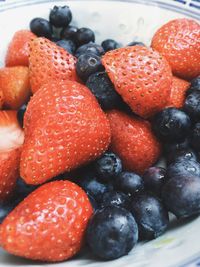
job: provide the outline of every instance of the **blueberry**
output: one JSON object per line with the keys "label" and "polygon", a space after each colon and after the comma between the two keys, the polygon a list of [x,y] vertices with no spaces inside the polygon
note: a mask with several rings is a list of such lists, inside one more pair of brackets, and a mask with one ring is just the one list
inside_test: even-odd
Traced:
{"label": "blueberry", "polygon": [[199,121],[200,119],[200,92],[195,91],[191,93],[186,97],[186,99],[184,105],[184,111],[190,116],[193,121]]}
{"label": "blueberry", "polygon": [[79,47],[76,52],[75,55],[78,58],[80,55],[85,54],[94,54],[98,56],[100,56],[104,54],[105,52],[102,46],[99,45],[95,43],[91,42],[86,44],[85,44]]}
{"label": "blueberry", "polygon": [[200,76],[199,76],[195,78],[191,81],[191,82],[190,86],[186,93],[188,95],[194,92],[199,92],[200,94]]}
{"label": "blueberry", "polygon": [[145,44],[143,42],[133,41],[129,43],[128,46],[137,46],[135,45],[140,46],[145,46]]}
{"label": "blueberry", "polygon": [[116,49],[120,47],[119,42],[118,44],[115,40],[111,39],[108,39],[104,40],[101,44],[101,45],[105,51],[105,52]]}
{"label": "blueberry", "polygon": [[200,178],[196,176],[182,175],[184,176],[175,176],[168,181],[163,188],[162,197],[163,195],[163,200],[165,205],[168,209],[170,211],[179,218],[188,217],[195,215],[200,214]]}
{"label": "blueberry", "polygon": [[113,85],[108,76],[105,72],[97,72],[89,76],[89,78],[87,80],[86,85],[96,97],[103,110],[107,110],[119,107],[121,105],[122,101],[121,97],[119,95],[115,90]]}
{"label": "blueberry", "polygon": [[102,208],[108,206],[113,206],[113,205],[121,207],[127,209],[129,209],[130,205],[130,200],[129,196],[121,192],[114,191],[110,191],[105,193],[104,192],[102,199],[101,205],[100,205]]}
{"label": "blueberry", "polygon": [[56,42],[57,45],[63,48],[68,52],[71,54],[75,54],[74,53],[76,49],[76,46],[74,42],[71,40],[60,40]]}
{"label": "blueberry", "polygon": [[191,144],[192,146],[195,150],[196,151],[200,152],[200,123],[196,123],[194,126],[193,130],[192,128],[191,137]]}
{"label": "blueberry", "polygon": [[165,183],[167,179],[166,178],[166,169],[159,167],[151,167],[144,173],[143,177],[145,188],[146,190],[151,192],[155,194],[156,196],[160,197],[161,195],[162,188]]}
{"label": "blueberry", "polygon": [[139,229],[139,233],[140,239],[144,239],[149,240],[156,238],[162,234],[164,233],[167,228],[169,221],[168,213],[159,199],[151,195],[146,193],[147,194],[141,194],[137,196],[134,197],[131,206],[131,211],[136,220],[138,224]]}
{"label": "blueberry", "polygon": [[75,36],[78,29],[76,26],[68,25],[70,26],[66,26],[68,27],[62,29],[60,33],[60,38],[63,39],[68,39],[66,40],[70,39],[74,41],[75,40]]}
{"label": "blueberry", "polygon": [[33,33],[40,37],[47,37],[45,38],[51,39],[52,35],[52,27],[50,23],[46,19],[40,18],[34,18],[30,23],[30,28]]}
{"label": "blueberry", "polygon": [[18,204],[18,202],[12,200],[11,202],[11,200],[8,202],[1,203],[0,201],[0,225],[3,221],[7,216]]}
{"label": "blueberry", "polygon": [[17,113],[17,115],[18,121],[21,127],[23,128],[23,126],[24,116],[26,111],[27,105],[25,104],[21,107],[20,108]]}
{"label": "blueberry", "polygon": [[198,159],[196,154],[191,148],[188,148],[184,149],[180,149],[173,153],[169,153],[167,156],[167,164],[171,164],[171,163],[179,161],[179,162],[181,161],[190,160],[197,161]]}
{"label": "blueberry", "polygon": [[113,153],[112,152],[108,152],[101,156],[95,163],[95,168],[98,178],[103,181],[107,182],[111,181],[113,177],[119,174],[122,170],[122,163],[119,157]]}
{"label": "blueberry", "polygon": [[80,176],[80,179],[77,180],[76,183],[83,188],[84,191],[86,191],[86,193],[93,197],[97,203],[101,202],[102,201],[102,197],[104,193],[109,191],[112,190],[112,186],[108,184],[109,185],[101,183],[100,183],[95,176],[95,174],[92,176],[91,174],[87,174],[89,175],[85,177]]}
{"label": "blueberry", "polygon": [[192,175],[199,176],[200,178],[200,165],[198,162],[191,160],[190,161],[186,160],[181,160],[183,161],[178,161],[170,164],[167,169],[166,175],[168,179],[170,179],[177,176],[183,176]]}
{"label": "blueberry", "polygon": [[138,238],[138,227],[133,216],[132,216],[130,212],[122,208],[115,206],[110,207],[106,207],[96,212],[91,219],[88,226],[86,235],[88,244],[91,250],[95,255],[104,260],[113,260],[128,254],[137,242]]}
{"label": "blueberry", "polygon": [[191,146],[190,145],[189,139],[185,138],[187,139],[185,139],[181,142],[177,142],[167,143],[165,141],[164,146],[164,150],[165,154],[176,153],[178,150],[187,149]]}
{"label": "blueberry", "polygon": [[102,64],[101,63],[101,59],[99,56],[92,54],[83,54],[78,58],[77,62],[76,67],[77,76],[78,75],[80,79],[81,79],[85,82],[86,82],[89,76],[94,73],[100,71],[104,70],[104,68]]}
{"label": "blueberry", "polygon": [[78,46],[83,46],[81,45],[86,44],[90,42],[94,42],[95,41],[95,37],[94,33],[91,29],[87,28],[81,28],[79,29],[78,29],[75,35],[75,39]]}
{"label": "blueberry", "polygon": [[92,196],[89,194],[87,194],[87,195],[94,210],[97,210],[98,209],[98,205],[96,201],[93,196]]}
{"label": "blueberry", "polygon": [[156,135],[163,141],[172,142],[184,140],[185,138],[188,134],[191,126],[191,122],[189,116],[184,112],[175,108],[166,108],[156,114],[153,120],[153,128],[155,132]]}
{"label": "blueberry", "polygon": [[129,194],[133,194],[133,195],[140,192],[144,190],[144,182],[142,178],[137,174],[132,172],[122,172],[118,175],[117,175],[114,181],[114,186],[119,190],[125,193]]}
{"label": "blueberry", "polygon": [[68,26],[72,19],[72,14],[70,8],[67,6],[54,6],[52,10],[50,12],[49,19],[52,25],[56,27],[64,27]]}
{"label": "blueberry", "polygon": [[17,201],[20,202],[36,189],[39,187],[34,185],[29,185],[24,182],[20,177],[17,181],[16,186],[16,187],[13,198]]}

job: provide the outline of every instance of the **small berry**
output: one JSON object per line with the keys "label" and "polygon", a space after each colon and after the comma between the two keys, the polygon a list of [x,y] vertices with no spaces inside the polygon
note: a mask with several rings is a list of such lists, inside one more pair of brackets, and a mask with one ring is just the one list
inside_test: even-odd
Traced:
{"label": "small berry", "polygon": [[52,35],[52,27],[50,23],[46,19],[40,18],[37,18],[33,19],[30,23],[30,27],[31,31],[39,37],[45,37],[49,39],[51,39]]}
{"label": "small berry", "polygon": [[104,54],[105,52],[102,46],[99,45],[95,43],[91,42],[86,44],[85,44],[79,47],[76,52],[75,55],[78,58],[80,55],[85,54],[94,54],[98,56],[100,56]]}
{"label": "small berry", "polygon": [[175,152],[178,150],[186,149],[190,147],[190,144],[188,139],[185,139],[181,142],[177,142],[167,143],[165,142],[164,146],[164,150],[165,154],[177,153]]}
{"label": "small berry", "polygon": [[56,27],[64,27],[68,26],[72,19],[72,14],[70,8],[67,6],[54,6],[50,13],[49,19],[52,25]]}
{"label": "small berry", "polygon": [[74,42],[71,40],[60,40],[56,42],[57,45],[63,48],[68,52],[71,54],[75,54],[74,53],[76,49],[76,46]]}
{"label": "small berry", "polygon": [[78,29],[75,35],[75,39],[76,41],[78,46],[80,46],[84,44],[86,44],[90,42],[94,42],[95,41],[95,37],[94,33],[91,29],[87,28],[82,28]]}
{"label": "small berry", "polygon": [[140,46],[144,46],[146,45],[142,42],[137,41],[133,41],[129,43],[128,46],[137,46],[135,45]]}
{"label": "small berry", "polygon": [[200,94],[200,76],[199,76],[195,78],[191,81],[191,83],[189,89],[187,91],[187,95],[188,95],[194,92],[199,92]]}
{"label": "small berry", "polygon": [[76,72],[80,79],[81,79],[86,82],[89,76],[94,73],[103,70],[103,66],[102,66],[100,57],[96,55],[92,54],[82,54],[78,59],[76,65]]}
{"label": "small berry", "polygon": [[192,146],[196,152],[197,151],[200,152],[200,124],[199,122],[195,124],[193,129],[192,129],[190,141]]}
{"label": "small berry", "polygon": [[105,51],[105,52],[109,52],[108,51],[116,49],[120,47],[119,42],[118,44],[115,40],[111,39],[108,39],[104,40],[101,44],[101,45]]}
{"label": "small berry", "polygon": [[190,148],[186,148],[188,149],[182,149],[178,150],[174,153],[171,153],[167,155],[167,164],[172,164],[170,163],[181,161],[186,161],[184,160],[188,161],[191,160],[196,161],[198,160],[197,157],[196,153]]}
{"label": "small berry", "polygon": [[200,117],[200,92],[196,91],[192,92],[186,97],[186,98],[184,106],[184,111],[190,116],[193,121],[199,121]]}
{"label": "small berry", "polygon": [[168,179],[170,179],[174,177],[181,176],[186,176],[191,175],[200,177],[200,164],[197,162],[193,160],[184,160],[180,161],[174,162],[168,166],[166,175]]}
{"label": "small berry", "polygon": [[111,152],[107,152],[100,158],[95,162],[95,169],[97,174],[99,178],[99,180],[102,180],[108,182],[114,177],[119,174],[122,170],[122,163],[119,157],[115,154]]}
{"label": "small berry", "polygon": [[128,254],[137,242],[138,238],[138,228],[134,218],[129,211],[119,207],[114,206],[110,207],[106,207],[96,212],[91,219],[88,226],[87,233],[87,241],[93,253],[100,258],[104,260],[113,260]]}
{"label": "small berry", "polygon": [[68,39],[66,40],[70,39],[74,41],[76,32],[77,32],[78,28],[75,26],[70,25],[68,26],[67,27],[62,29],[60,33],[60,38],[63,39]]}
{"label": "small berry", "polygon": [[144,182],[140,175],[135,174],[137,173],[129,172],[122,172],[116,177],[114,182],[117,189],[125,193],[134,195],[135,194],[140,192],[144,190]]}
{"label": "small berry", "polygon": [[130,205],[130,200],[129,196],[125,194],[122,192],[113,191],[109,191],[109,192],[104,193],[102,199],[101,206],[102,208],[108,206],[118,206],[127,209],[129,209]]}
{"label": "small berry", "polygon": [[189,116],[184,112],[175,108],[166,108],[161,111],[155,115],[153,122],[153,128],[155,132],[155,133],[161,140],[169,142],[180,141],[184,139],[188,134],[191,126],[191,122]]}

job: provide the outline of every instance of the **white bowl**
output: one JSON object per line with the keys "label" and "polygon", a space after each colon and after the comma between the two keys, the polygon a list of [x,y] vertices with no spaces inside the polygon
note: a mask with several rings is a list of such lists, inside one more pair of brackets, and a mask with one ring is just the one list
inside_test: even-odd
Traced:
{"label": "white bowl", "polygon": [[[113,38],[125,45],[134,40],[142,41],[149,45],[152,36],[156,29],[166,22],[174,18],[187,17],[198,20],[200,17],[200,0],[181,0],[175,1],[171,0],[155,1],[141,0],[95,1],[75,0],[61,1],[33,0],[21,1],[23,0],[14,1],[8,0],[0,5],[0,66],[4,66],[4,58],[8,43],[16,30],[28,28],[31,19],[38,16],[48,18],[49,11],[55,4],[60,5],[68,4],[71,8],[74,19],[73,24],[83,27],[85,26],[95,30],[97,42],[101,42],[104,38]],[[140,243],[126,256],[117,260],[109,262],[102,262],[95,260],[89,255],[81,255],[72,260],[62,263],[52,265],[56,266],[74,267],[79,266],[102,267],[120,267],[124,266],[139,267],[146,267],[198,266],[194,263],[186,264],[200,258],[200,218],[196,218],[183,223],[172,223],[171,227],[164,235],[157,239],[150,242]],[[9,255],[0,249],[0,267],[7,266],[51,266],[51,264],[43,264],[22,259]]]}

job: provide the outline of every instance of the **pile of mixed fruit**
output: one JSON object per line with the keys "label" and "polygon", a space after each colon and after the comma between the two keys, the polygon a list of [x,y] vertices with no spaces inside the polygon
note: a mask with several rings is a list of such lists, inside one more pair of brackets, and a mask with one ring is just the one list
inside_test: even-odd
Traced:
{"label": "pile of mixed fruit", "polygon": [[[96,44],[94,32],[88,28],[78,28],[70,24],[72,19],[72,14],[68,6],[55,6],[50,12],[49,21],[42,18],[34,18],[30,23],[30,30],[20,30],[15,33],[8,47],[4,67],[0,69],[0,227],[0,246],[11,254],[34,260],[53,262],[66,260],[77,254],[83,246],[87,247],[99,258],[105,260],[115,259],[127,254],[139,240],[151,240],[161,235],[169,226],[169,211],[179,219],[200,215],[200,28],[200,24],[190,19],[175,19],[162,26],[154,35],[150,47],[140,42],[133,42],[123,47],[113,39],[104,40],[100,45]],[[155,164],[162,157],[166,159],[166,169]]]}

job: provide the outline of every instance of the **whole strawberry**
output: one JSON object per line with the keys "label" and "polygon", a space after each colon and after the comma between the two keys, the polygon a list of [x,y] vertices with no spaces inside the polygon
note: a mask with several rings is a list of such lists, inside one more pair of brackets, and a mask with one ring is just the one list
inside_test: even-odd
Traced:
{"label": "whole strawberry", "polygon": [[39,38],[35,38],[30,44],[29,66],[30,70],[30,80],[32,92],[35,93],[42,85],[50,80],[77,80],[75,68],[76,58],[74,57],[61,47],[57,46],[56,44],[45,38],[41,37]]}
{"label": "whole strawberry", "polygon": [[54,177],[61,173],[68,171],[88,162],[93,160],[105,152],[109,145],[110,141],[110,130],[109,123],[106,116],[101,109],[97,101],[88,88],[76,82],[68,81],[56,81],[45,85],[38,91],[34,95],[28,105],[24,118],[25,140],[22,152],[20,168],[21,177],[29,184],[40,184]]}
{"label": "whole strawberry", "polygon": [[108,52],[103,56],[102,62],[105,67],[107,72],[117,91],[121,95],[123,99],[131,108],[135,113],[145,118],[150,116],[164,108],[167,102],[167,98],[169,97],[170,93],[172,78],[171,70],[169,65],[165,58],[163,57],[157,52],[145,47],[139,46],[128,47],[122,48]]}
{"label": "whole strawberry", "polygon": [[91,217],[93,210],[89,200],[85,192],[77,185],[69,181],[54,181],[40,187],[33,192],[12,211],[5,219],[0,227],[0,244],[2,248],[12,254],[30,259],[52,262],[62,261],[70,258],[78,252],[83,244],[85,232],[89,218]]}
{"label": "whole strawberry", "polygon": [[17,119],[17,115],[16,111],[0,111],[0,202],[6,200],[10,196],[16,185],[16,181],[19,176],[19,167],[21,151],[21,147],[23,143],[24,139],[23,131],[20,127]]}
{"label": "whole strawberry", "polygon": [[177,19],[170,21],[164,25],[157,31],[153,37],[152,42],[152,47],[166,57],[172,69],[174,75],[184,79],[190,80],[200,75],[200,24],[194,20],[183,18],[185,19]]}
{"label": "whole strawberry", "polygon": [[29,52],[29,42],[37,36],[30,31],[28,30],[18,30],[14,35],[8,47],[8,50],[7,50],[5,62],[6,66],[28,66],[29,62],[28,60]]}
{"label": "whole strawberry", "polygon": [[167,107],[171,107],[182,108],[184,104],[186,96],[186,91],[188,90],[190,83],[182,79],[178,78],[174,76],[172,79],[172,84],[170,96],[167,105]]}
{"label": "whole strawberry", "polygon": [[141,174],[156,162],[160,155],[161,147],[159,143],[153,133],[151,129],[150,123],[146,121],[132,116],[132,117],[120,111],[114,110],[108,112],[108,117],[110,122],[111,130],[111,150],[117,154],[121,158],[123,165],[126,170],[133,171]]}

